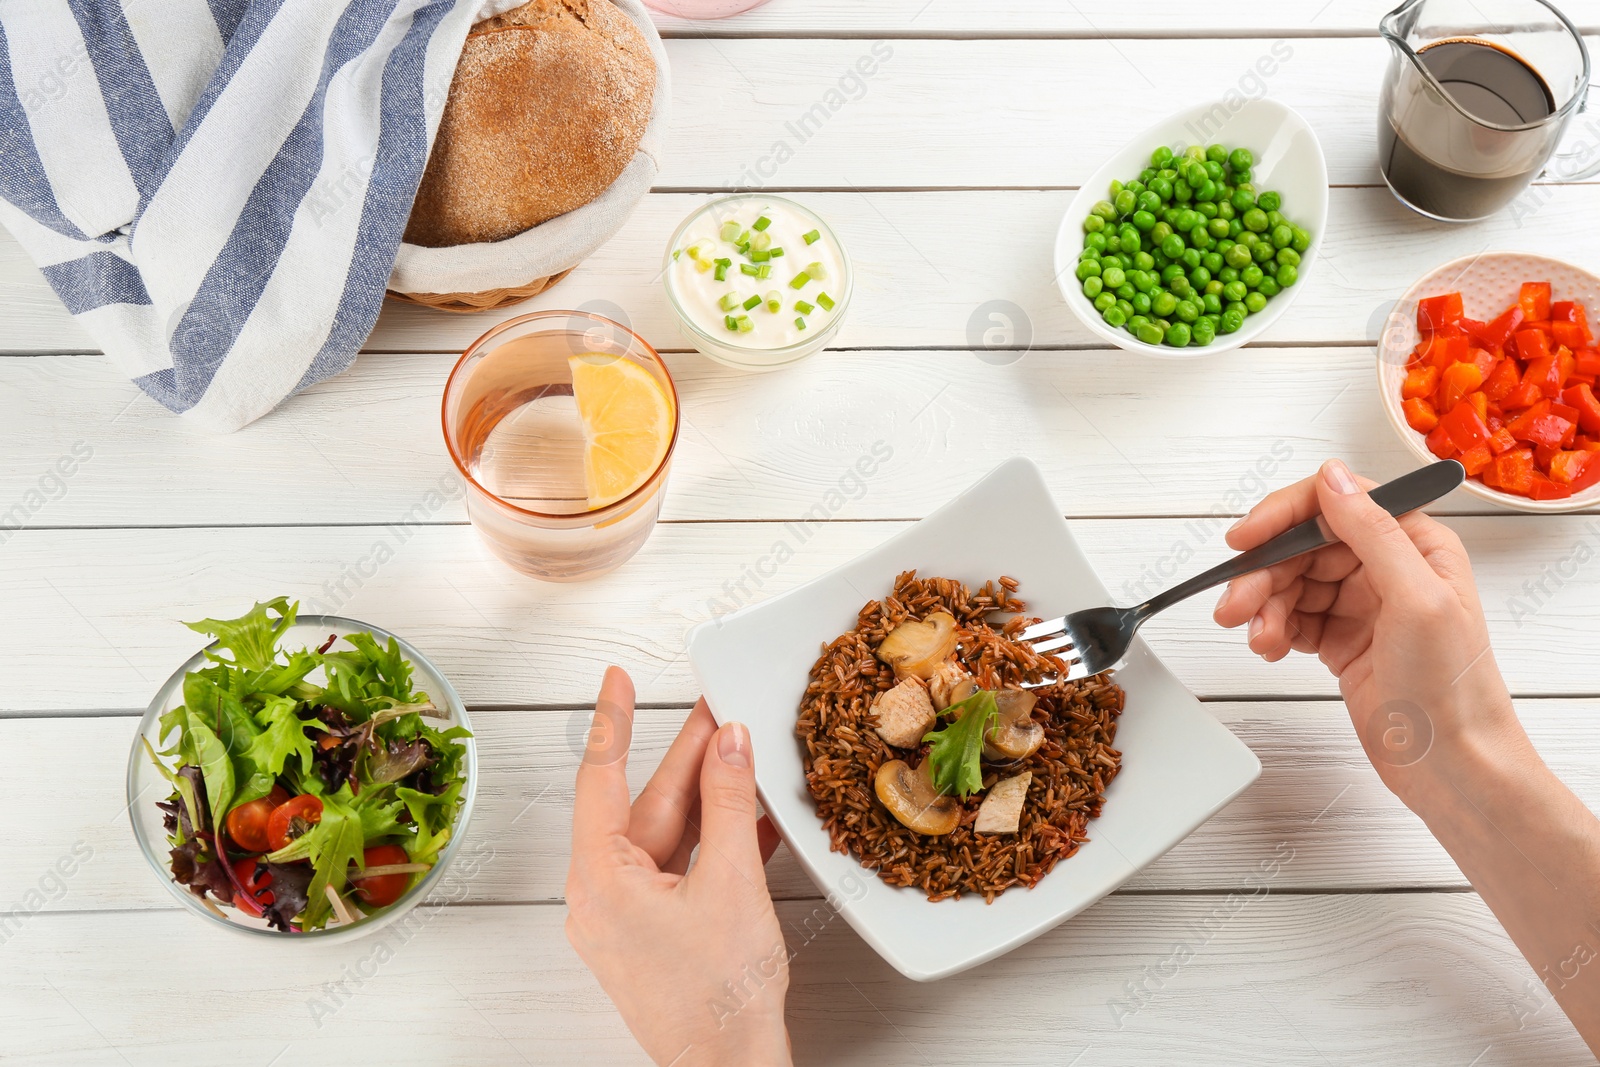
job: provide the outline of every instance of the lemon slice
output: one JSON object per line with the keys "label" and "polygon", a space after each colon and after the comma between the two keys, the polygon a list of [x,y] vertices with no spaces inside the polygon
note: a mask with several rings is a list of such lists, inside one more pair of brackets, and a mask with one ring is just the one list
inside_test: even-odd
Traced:
{"label": "lemon slice", "polygon": [[585,437],[584,469],[589,509],[601,508],[627,496],[645,483],[665,459],[673,434],[673,402],[660,383],[645,368],[627,358],[601,353],[585,353],[569,357],[574,394]]}

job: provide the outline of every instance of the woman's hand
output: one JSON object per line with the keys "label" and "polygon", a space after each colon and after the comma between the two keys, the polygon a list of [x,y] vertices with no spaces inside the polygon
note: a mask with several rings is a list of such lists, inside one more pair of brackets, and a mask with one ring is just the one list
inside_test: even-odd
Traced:
{"label": "woman's hand", "polygon": [[[779,841],[769,822],[758,819],[749,733],[737,722],[717,728],[703,699],[696,705],[650,782],[632,805],[625,773],[634,711],[634,690],[625,671],[608,669],[599,696],[584,759],[577,776],[571,864],[567,882],[567,937],[618,1009],[633,1035],[658,1065],[790,1063],[783,1013],[788,981],[788,954],[765,882],[763,865]],[[698,843],[699,854],[690,870],[690,858]]]}
{"label": "woman's hand", "polygon": [[[1357,480],[1341,461],[1326,462],[1317,475],[1269,495],[1227,534],[1228,544],[1239,551],[1252,548],[1319,512],[1342,542],[1233,581],[1215,608],[1215,621],[1229,628],[1249,623],[1249,647],[1269,661],[1278,661],[1292,649],[1317,654],[1336,677],[1362,745],[1385,783],[1413,807],[1435,783],[1422,773],[1422,757],[1450,753],[1463,746],[1497,746],[1502,753],[1532,754],[1490,649],[1488,631],[1466,554],[1456,534],[1420,511],[1395,520],[1365,493],[1375,483]],[[1448,760],[1434,759],[1426,769],[1441,768]]]}

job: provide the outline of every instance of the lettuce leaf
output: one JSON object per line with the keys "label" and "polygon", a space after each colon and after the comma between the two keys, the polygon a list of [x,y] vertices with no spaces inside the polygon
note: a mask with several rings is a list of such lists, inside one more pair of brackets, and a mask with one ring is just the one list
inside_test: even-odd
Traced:
{"label": "lettuce leaf", "polygon": [[350,792],[345,788],[338,796],[324,796],[322,820],[304,836],[314,873],[307,890],[308,898],[302,917],[302,927],[315,930],[325,924],[332,909],[326,891],[327,886],[341,892],[346,884],[348,868],[353,864],[360,868],[365,868],[364,855],[365,840],[361,815],[349,805]]}
{"label": "lettuce leaf", "polygon": [[922,740],[930,743],[929,755],[933,784],[943,794],[965,797],[982,790],[982,774],[981,759],[985,732],[999,711],[993,692],[980,690],[968,698],[950,706],[943,714],[954,714],[958,718],[943,729],[926,734]]}
{"label": "lettuce leaf", "polygon": [[223,744],[209,726],[191,710],[188,716],[186,740],[192,744],[198,766],[205,781],[207,806],[213,817],[220,821],[226,814],[235,793],[236,785],[233,762]]}
{"label": "lettuce leaf", "polygon": [[[264,672],[275,663],[277,641],[293,624],[298,608],[298,603],[291,604],[285,596],[268,602],[255,604],[249,612],[239,618],[231,620],[208,619],[184,624],[191,630],[214,637],[221,648],[234,654],[232,660],[224,659],[215,652],[207,651],[208,658],[219,665],[234,666],[250,672]],[[269,618],[269,611],[277,613],[277,619]]]}

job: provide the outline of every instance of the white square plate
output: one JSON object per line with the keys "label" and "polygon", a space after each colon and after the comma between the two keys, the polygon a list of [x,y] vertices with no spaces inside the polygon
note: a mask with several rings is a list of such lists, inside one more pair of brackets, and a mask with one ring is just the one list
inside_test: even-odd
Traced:
{"label": "white square plate", "polygon": [[855,930],[898,971],[917,981],[943,978],[1012,950],[1089,906],[1173,847],[1250,784],[1261,772],[1257,757],[1207,712],[1140,640],[1115,678],[1128,695],[1115,739],[1124,761],[1108,790],[1102,816],[1088,824],[1090,840],[1031,889],[1012,888],[988,905],[979,895],[930,903],[919,889],[890,887],[848,855],[832,851],[806,786],[795,722],[808,675],[822,645],[852,628],[862,605],[889,592],[896,574],[907,569],[977,585],[1003,574],[1018,578],[1029,613],[1047,617],[1112,601],[1073,538],[1034,463],[1014,457],[962,495],[879,547],[787,594],[701,625],[690,635],[690,661],[716,718],[747,723],[752,737],[759,791],[764,807],[806,871]]}

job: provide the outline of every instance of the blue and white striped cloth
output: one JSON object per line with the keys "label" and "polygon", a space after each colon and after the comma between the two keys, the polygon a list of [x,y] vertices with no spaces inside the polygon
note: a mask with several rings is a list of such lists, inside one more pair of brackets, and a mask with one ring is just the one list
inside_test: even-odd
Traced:
{"label": "blue and white striped cloth", "polygon": [[208,428],[231,432],[264,414],[293,392],[346,370],[374,323],[466,34],[476,20],[517,6],[517,0],[0,0],[0,220],[31,255],[68,309],[143,392]]}

